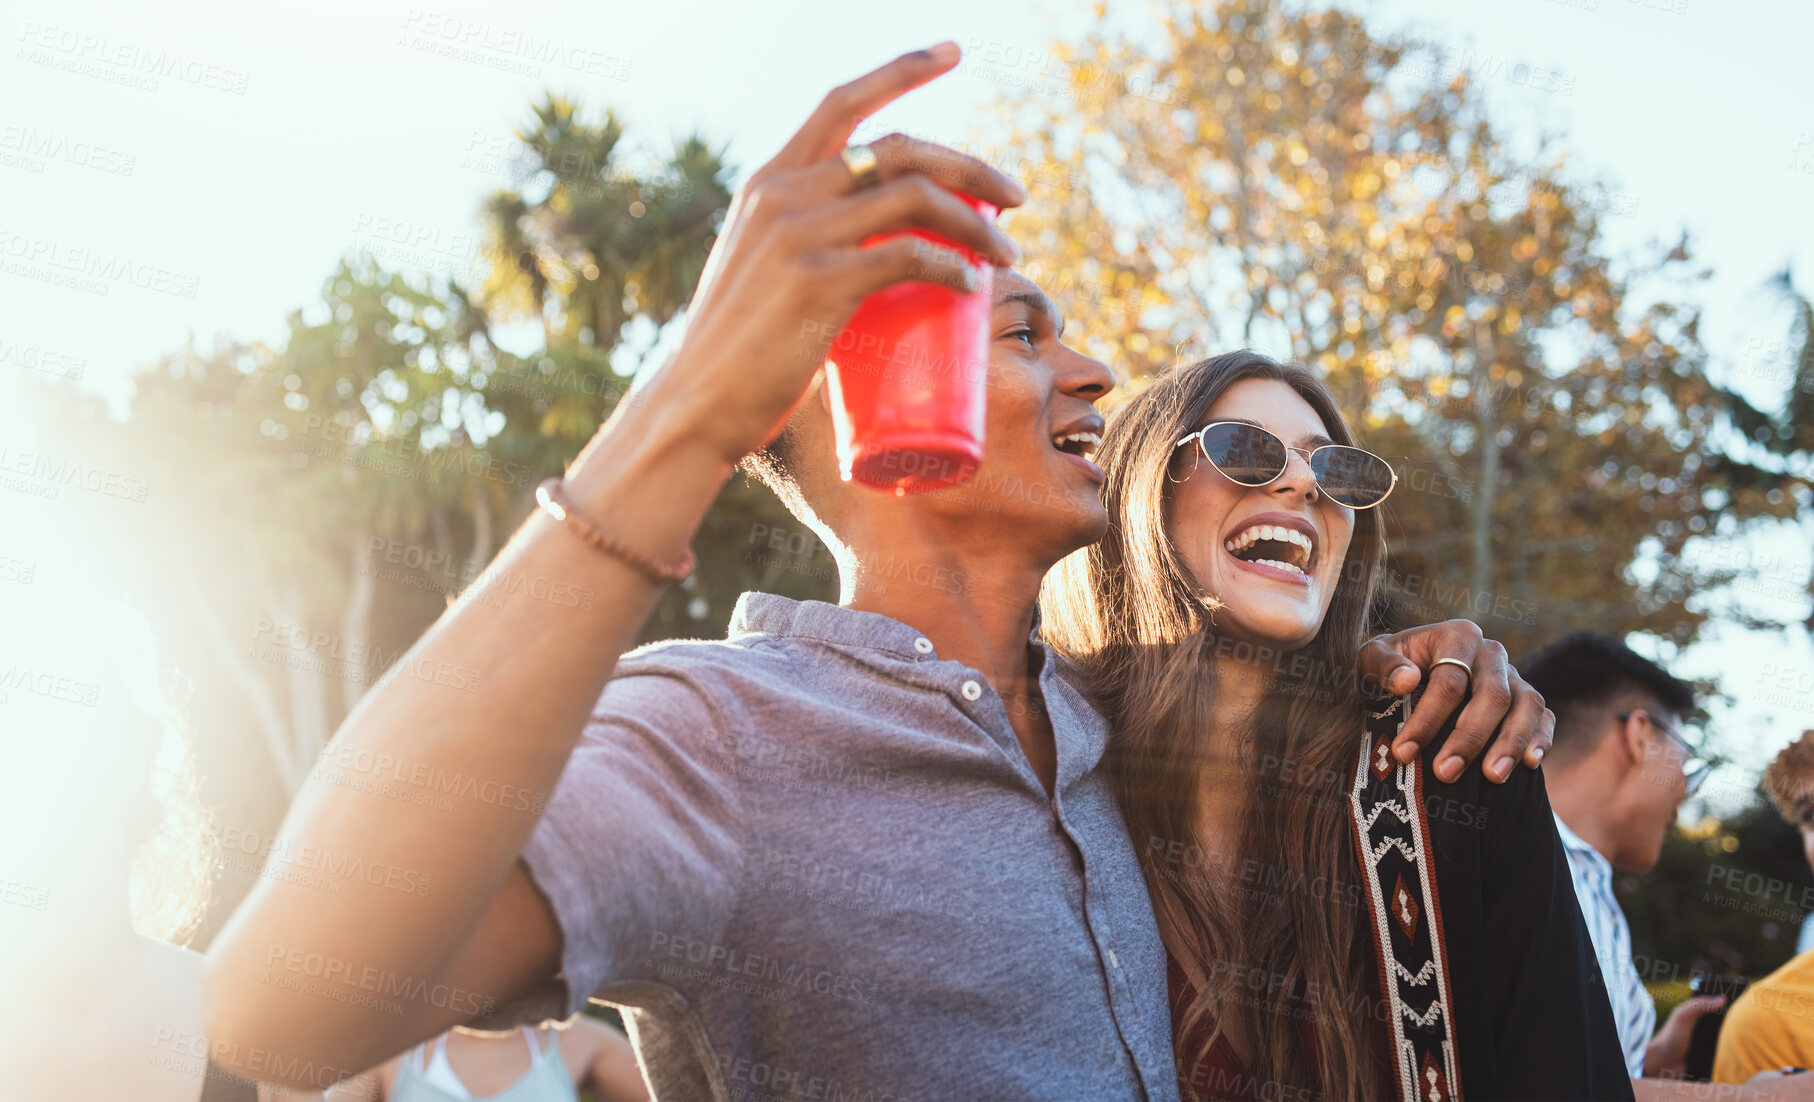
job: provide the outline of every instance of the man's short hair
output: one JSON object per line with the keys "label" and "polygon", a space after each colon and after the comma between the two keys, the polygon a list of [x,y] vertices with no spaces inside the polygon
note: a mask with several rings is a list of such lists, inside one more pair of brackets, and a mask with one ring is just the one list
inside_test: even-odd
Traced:
{"label": "man's short hair", "polygon": [[1814,730],[1808,730],[1778,753],[1764,773],[1763,784],[1772,802],[1784,819],[1793,825],[1800,825],[1795,805],[1798,798],[1814,793]]}
{"label": "man's short hair", "polygon": [[1694,686],[1677,678],[1614,639],[1592,632],[1578,632],[1553,643],[1519,671],[1541,695],[1556,717],[1553,748],[1566,762],[1592,750],[1603,728],[1597,723],[1600,711],[1620,697],[1635,692],[1650,696],[1665,710],[1684,717],[1695,708]]}

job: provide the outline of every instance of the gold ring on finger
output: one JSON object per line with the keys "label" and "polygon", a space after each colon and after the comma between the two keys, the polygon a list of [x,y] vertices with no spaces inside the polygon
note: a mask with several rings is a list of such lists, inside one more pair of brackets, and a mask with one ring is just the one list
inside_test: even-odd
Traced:
{"label": "gold ring on finger", "polygon": [[1461,669],[1471,682],[1472,672],[1471,667],[1465,662],[1457,658],[1444,657],[1436,660],[1432,664],[1432,672],[1434,672],[1435,667],[1446,664],[1453,665]]}
{"label": "gold ring on finger", "polygon": [[854,190],[861,190],[874,186],[881,181],[881,173],[878,159],[872,148],[866,144],[855,144],[842,149],[840,155],[850,173]]}

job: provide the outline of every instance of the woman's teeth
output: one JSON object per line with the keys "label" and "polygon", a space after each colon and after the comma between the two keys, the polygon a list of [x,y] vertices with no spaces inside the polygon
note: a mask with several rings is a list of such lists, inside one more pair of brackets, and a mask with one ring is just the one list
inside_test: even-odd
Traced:
{"label": "woman's teeth", "polygon": [[[1303,575],[1312,557],[1314,544],[1309,537],[1296,529],[1283,526],[1261,524],[1252,526],[1225,541],[1224,548],[1235,557]],[[1277,547],[1261,549],[1255,546],[1262,542],[1271,542]],[[1264,558],[1248,557],[1263,551],[1269,555]]]}
{"label": "woman's teeth", "polygon": [[1265,565],[1303,576],[1304,571],[1290,563],[1268,559],[1243,560],[1244,561],[1260,565]]}
{"label": "woman's teeth", "polygon": [[1053,443],[1058,450],[1088,458],[1092,456],[1099,447],[1101,440],[1100,435],[1094,432],[1084,431],[1055,437]]}

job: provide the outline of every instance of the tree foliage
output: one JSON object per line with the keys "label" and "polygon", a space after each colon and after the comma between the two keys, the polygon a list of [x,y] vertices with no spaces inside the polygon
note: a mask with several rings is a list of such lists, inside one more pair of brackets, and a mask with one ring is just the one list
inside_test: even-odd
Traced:
{"label": "tree foliage", "polygon": [[[487,398],[514,425],[539,423],[540,435],[506,434],[539,447],[532,460],[537,469],[556,470],[579,450],[623,393],[623,378],[606,375],[608,362],[631,372],[686,303],[696,285],[730,198],[722,158],[698,135],[682,141],[665,164],[641,174],[624,169],[622,122],[610,111],[596,125],[581,121],[572,103],[550,95],[533,109],[533,118],[518,134],[531,155],[520,187],[495,193],[484,202],[489,272],[483,291],[492,316],[505,320],[534,319],[543,326],[545,353],[537,369],[568,384]],[[670,636],[721,636],[738,593],[753,587],[803,596],[827,596],[825,577],[792,569],[799,556],[775,553],[765,544],[769,533],[800,527],[768,492],[738,479],[728,486],[704,521],[694,543],[701,565],[694,580],[665,594],[641,637],[646,641]]]}
{"label": "tree foliage", "polygon": [[[296,786],[339,721],[451,601],[496,599],[487,587],[543,581],[481,577],[501,541],[529,510],[536,481],[561,471],[629,387],[629,372],[684,308],[730,199],[724,163],[697,137],[682,140],[668,159],[632,170],[615,116],[590,125],[566,102],[549,97],[518,134],[529,153],[517,189],[492,196],[482,206],[493,265],[480,286],[387,271],[366,255],[349,255],[325,283],[318,301],[292,314],[280,345],[233,343],[165,355],[139,375],[129,417],[110,446],[179,491],[166,498],[145,538],[158,552],[141,579],[144,602],[201,627],[183,667],[196,672],[197,697],[240,699],[283,789]],[[731,602],[711,582],[738,586],[743,576],[720,568],[691,592],[668,598],[649,635],[690,634],[711,610],[727,616]],[[727,543],[764,505],[740,487],[709,519],[703,539]],[[545,598],[566,604],[584,597],[565,590]],[[531,319],[528,337],[507,333]]]}
{"label": "tree foliage", "polygon": [[1255,0],[1160,7],[1160,31],[1138,41],[1103,32],[1057,47],[1074,94],[1009,102],[1015,160],[1031,165],[1034,197],[1012,226],[1032,258],[1029,270],[1080,324],[1084,344],[1133,383],[1171,363],[1249,345],[1313,365],[1335,391],[1365,441],[1394,461],[1405,481],[1388,509],[1390,623],[1470,616],[1517,653],[1575,628],[1649,632],[1685,645],[1707,615],[1687,598],[1717,578],[1685,561],[1685,545],[1727,516],[1784,515],[1792,508],[1775,481],[1730,478],[1714,456],[1724,421],[1722,394],[1708,382],[1693,289],[1701,278],[1686,240],[1631,262],[1610,256],[1601,223],[1620,209],[1606,190],[1575,178],[1552,149],[1519,156],[1491,124],[1487,101],[1471,75],[1424,65],[1417,43],[1378,39],[1358,16],[1341,10],[1289,9]]}
{"label": "tree foliage", "polygon": [[[1797,287],[1792,270],[1786,266],[1768,281],[1767,292],[1788,311],[1787,340],[1780,346],[1788,350],[1787,392],[1778,411],[1760,409],[1734,390],[1721,392],[1732,412],[1733,428],[1743,441],[1736,454],[1724,459],[1728,479],[1780,495],[1786,483],[1804,507],[1811,497],[1810,488],[1814,486],[1814,302]],[[1803,624],[1814,632],[1814,607]],[[1814,574],[1806,582],[1807,593],[1814,594]]]}

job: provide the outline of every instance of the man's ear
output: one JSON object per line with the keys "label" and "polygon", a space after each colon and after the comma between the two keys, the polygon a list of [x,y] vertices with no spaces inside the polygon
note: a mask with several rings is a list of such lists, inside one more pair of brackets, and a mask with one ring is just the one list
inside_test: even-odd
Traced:
{"label": "man's ear", "polygon": [[1617,740],[1627,762],[1634,768],[1642,769],[1652,755],[1649,739],[1648,725],[1636,711],[1632,711],[1622,720],[1618,720],[1616,712],[1612,718],[1615,727],[1609,737]]}

